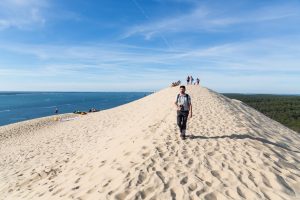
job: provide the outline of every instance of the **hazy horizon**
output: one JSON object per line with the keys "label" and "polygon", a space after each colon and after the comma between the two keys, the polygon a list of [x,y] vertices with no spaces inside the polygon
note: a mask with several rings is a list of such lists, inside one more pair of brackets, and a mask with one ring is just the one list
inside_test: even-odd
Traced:
{"label": "hazy horizon", "polygon": [[[116,93],[120,92],[129,93],[141,93],[145,92],[146,93],[150,93],[155,92],[160,90],[150,91],[151,90],[147,91],[146,90],[144,91],[0,91],[0,93],[19,93],[17,92],[24,93],[31,93],[29,92],[36,93],[102,93],[100,92],[107,93]],[[215,91],[222,94],[236,94],[253,95],[274,95],[294,95],[299,96],[300,94],[294,93],[256,93],[238,92],[223,92]],[[188,94],[188,89],[187,92]],[[163,87],[162,89],[164,89]]]}

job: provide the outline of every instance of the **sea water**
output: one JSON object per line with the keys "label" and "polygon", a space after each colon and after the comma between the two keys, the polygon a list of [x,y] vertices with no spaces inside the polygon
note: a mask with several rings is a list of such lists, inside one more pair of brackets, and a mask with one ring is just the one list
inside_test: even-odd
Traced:
{"label": "sea water", "polygon": [[58,114],[74,112],[75,111],[87,111],[92,108],[100,110],[108,109],[114,107],[125,104],[143,97],[151,93],[147,92],[0,92],[0,126],[31,119],[53,115],[55,114],[56,107],[58,110]]}

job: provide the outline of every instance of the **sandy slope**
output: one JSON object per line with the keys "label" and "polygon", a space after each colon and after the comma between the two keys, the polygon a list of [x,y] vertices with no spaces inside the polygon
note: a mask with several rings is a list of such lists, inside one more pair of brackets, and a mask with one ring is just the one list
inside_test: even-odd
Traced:
{"label": "sandy slope", "polygon": [[186,91],[191,95],[194,111],[194,116],[188,123],[188,135],[194,135],[193,139],[182,141],[179,137],[176,125],[176,112],[173,105],[179,87],[168,88],[134,102],[113,109],[87,115],[69,121],[52,123],[42,126],[39,119],[0,128],[0,134],[5,136],[0,139],[0,199],[134,199],[285,199],[300,199],[300,135],[272,120],[237,100],[231,100],[206,88],[194,86],[189,86]]}

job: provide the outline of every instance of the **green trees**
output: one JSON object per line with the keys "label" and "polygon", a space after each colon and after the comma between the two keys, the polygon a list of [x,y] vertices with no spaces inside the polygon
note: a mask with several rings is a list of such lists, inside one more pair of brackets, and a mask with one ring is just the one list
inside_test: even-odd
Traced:
{"label": "green trees", "polygon": [[292,95],[281,95],[255,94],[257,95],[249,94],[232,94],[226,93],[228,94],[222,94],[230,98],[237,99],[245,103],[266,115],[267,116],[300,133],[300,96]]}

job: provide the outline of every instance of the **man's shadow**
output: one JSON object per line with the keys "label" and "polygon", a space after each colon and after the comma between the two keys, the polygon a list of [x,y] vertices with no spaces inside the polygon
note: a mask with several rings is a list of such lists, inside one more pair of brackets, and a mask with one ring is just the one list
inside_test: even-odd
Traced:
{"label": "man's shadow", "polygon": [[281,144],[275,143],[263,138],[258,137],[254,137],[246,134],[234,134],[230,135],[216,136],[207,137],[207,136],[196,135],[190,134],[192,135],[187,135],[188,138],[193,140],[196,139],[220,139],[224,138],[235,139],[247,139],[259,141],[265,144],[268,144],[276,146],[280,148],[282,148],[288,151],[291,151],[296,153],[300,153],[300,151],[296,151],[289,148],[287,144]]}

